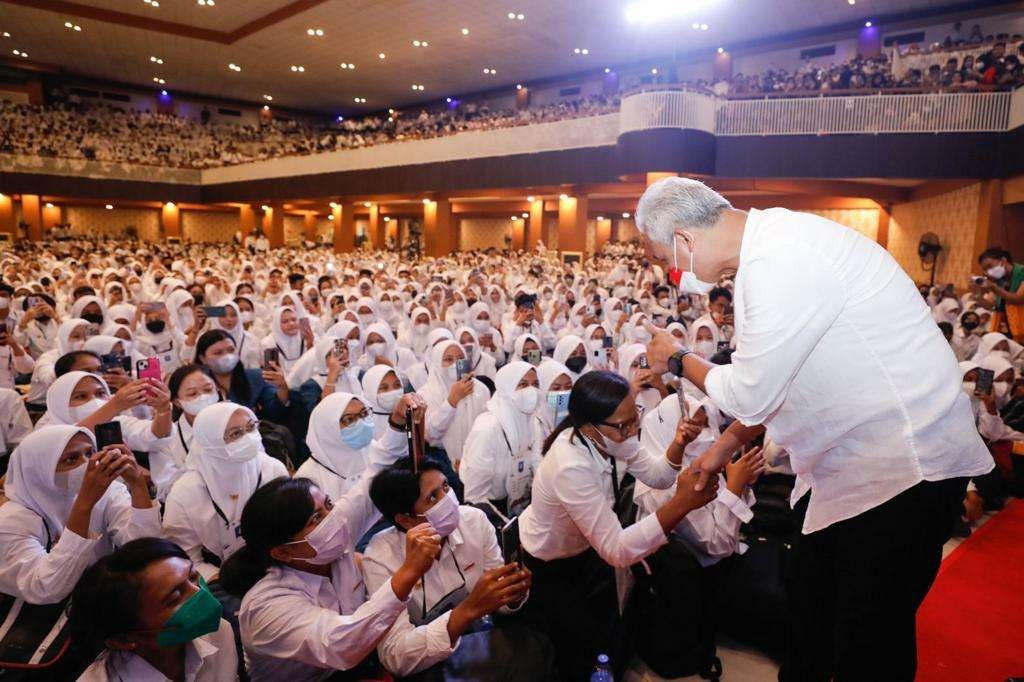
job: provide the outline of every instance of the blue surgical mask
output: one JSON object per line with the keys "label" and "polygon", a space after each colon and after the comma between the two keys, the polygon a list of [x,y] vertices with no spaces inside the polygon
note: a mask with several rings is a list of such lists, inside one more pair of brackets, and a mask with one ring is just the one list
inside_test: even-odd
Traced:
{"label": "blue surgical mask", "polygon": [[350,426],[341,429],[341,439],[347,446],[353,449],[359,450],[369,445],[373,438],[374,434],[374,421],[371,415]]}

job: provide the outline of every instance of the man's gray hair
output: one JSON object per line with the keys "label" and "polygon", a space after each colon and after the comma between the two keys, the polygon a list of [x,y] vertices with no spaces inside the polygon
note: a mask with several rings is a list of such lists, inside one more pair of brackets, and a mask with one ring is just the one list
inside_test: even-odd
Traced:
{"label": "man's gray hair", "polygon": [[733,207],[724,197],[698,180],[679,177],[668,177],[660,180],[648,187],[639,200],[635,214],[636,228],[654,242],[669,245],[673,244],[673,234],[678,229],[710,228],[718,221],[722,212]]}

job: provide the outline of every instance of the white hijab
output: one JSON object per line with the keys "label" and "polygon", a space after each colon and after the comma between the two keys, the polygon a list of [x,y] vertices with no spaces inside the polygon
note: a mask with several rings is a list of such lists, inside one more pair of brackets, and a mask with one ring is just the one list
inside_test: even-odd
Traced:
{"label": "white hijab", "polygon": [[361,380],[362,399],[370,408],[374,415],[375,427],[375,437],[378,438],[389,428],[388,423],[390,411],[381,406],[378,401],[378,394],[381,382],[390,373],[394,373],[401,382],[402,376],[397,369],[381,364],[373,366],[365,372]]}
{"label": "white hijab", "polygon": [[56,379],[47,390],[46,397],[47,412],[37,425],[50,425],[57,424],[74,425],[79,420],[72,416],[69,404],[72,395],[81,380],[88,378],[96,380],[106,391],[108,399],[110,395],[109,387],[101,376],[83,371],[71,371]]}
{"label": "white hijab", "polygon": [[[297,332],[293,337],[284,333],[281,327],[281,318],[285,312],[291,311],[298,319],[300,316],[297,308],[290,306],[283,306],[274,310],[272,324],[272,333],[277,347],[287,362],[296,362],[304,352],[309,349],[304,347],[301,331]],[[292,297],[297,299],[297,294]]]}
{"label": "white hijab", "polygon": [[241,409],[252,420],[257,420],[256,415],[246,407],[232,402],[218,402],[203,409],[196,417],[192,425],[193,439],[187,462],[188,467],[197,471],[205,484],[213,501],[226,515],[237,518],[246,501],[256,489],[261,470],[260,456],[264,454],[262,442],[259,446],[260,455],[245,461],[234,460],[225,445],[224,431],[233,414]]}
{"label": "white hijab", "polygon": [[564,364],[556,360],[547,359],[543,361],[537,369],[540,394],[536,413],[537,419],[545,437],[555,428],[555,411],[548,402],[548,396],[552,383],[563,374],[569,377],[574,385],[576,377]]}
{"label": "white hijab", "polygon": [[[474,392],[459,402],[455,409],[456,413],[442,439],[442,445],[453,462],[461,459],[464,444],[474,421],[486,408],[490,397],[488,389],[481,382],[474,380]],[[419,392],[428,404],[428,409],[438,409],[447,399],[454,381],[448,379],[442,365],[443,353],[450,347],[458,345],[454,340],[446,340],[438,343],[431,349],[427,381]]]}
{"label": "white hijab", "polygon": [[310,417],[306,441],[314,460],[344,479],[357,479],[367,467],[367,458],[365,450],[355,450],[342,441],[340,421],[342,414],[353,399],[358,401],[369,407],[366,402],[359,397],[347,392],[335,392],[324,398],[313,410]]}
{"label": "white hijab", "polygon": [[519,382],[535,366],[523,361],[515,360],[502,367],[497,373],[495,383],[496,391],[487,404],[487,412],[478,419],[492,419],[504,434],[513,453],[518,453],[531,447],[535,439],[535,421],[533,413],[525,415],[516,405],[515,396]]}

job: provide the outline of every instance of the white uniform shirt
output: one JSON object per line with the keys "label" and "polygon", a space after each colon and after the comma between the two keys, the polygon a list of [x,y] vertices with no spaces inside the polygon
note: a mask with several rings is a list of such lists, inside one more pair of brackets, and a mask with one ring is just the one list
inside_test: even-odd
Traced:
{"label": "white uniform shirt", "polygon": [[5,345],[0,347],[0,388],[14,389],[15,383],[15,376],[19,374],[31,374],[36,363],[26,350],[19,356],[15,355],[11,347]]}
{"label": "white uniform shirt", "polygon": [[[236,509],[221,509],[227,518],[227,523],[217,512],[207,487],[198,471],[189,469],[176,481],[166,499],[163,524],[165,537],[179,545],[189,556],[202,576],[208,581],[220,571],[218,567],[203,560],[202,549],[206,549],[223,560],[243,544],[238,531],[241,513],[245,501],[235,505]],[[279,477],[288,476],[287,470],[281,462],[264,454],[260,454],[261,485]]]}
{"label": "white uniform shirt", "polygon": [[[486,570],[502,566],[504,561],[498,546],[496,532],[483,512],[473,507],[461,506],[458,526],[445,541],[439,558],[411,592],[406,612],[400,615],[378,646],[378,654],[384,667],[395,676],[404,677],[423,670],[449,657],[458,645],[452,646],[447,628],[451,610],[418,628],[410,619],[410,612],[419,620],[446,596],[464,586],[468,596]],[[388,583],[405,559],[405,533],[391,528],[376,534],[367,547],[362,564],[368,591],[373,592]]]}
{"label": "white uniform shirt", "polygon": [[[49,537],[41,515],[13,501],[7,501],[0,509],[0,592],[24,598],[29,603],[41,604],[56,603],[68,596],[86,568],[118,546],[136,538],[161,536],[159,507],[155,505],[146,509],[132,508],[130,493],[121,481],[113,481],[101,502],[94,507],[90,521],[90,538],[85,538],[66,528],[56,537]],[[48,552],[47,541],[52,543]]]}
{"label": "white uniform shirt", "polygon": [[150,469],[151,477],[157,489],[158,500],[165,501],[173,484],[186,471],[186,461],[192,441],[192,428],[187,421],[184,414],[172,424],[172,431],[169,437],[161,440],[159,445],[150,451]]}
{"label": "white uniform shirt", "polygon": [[[464,486],[464,500],[470,503],[485,503],[491,500],[500,500],[508,498],[507,482],[513,463],[513,457],[506,437],[497,418],[488,412],[479,415],[475,421],[465,442],[459,474]],[[536,471],[542,462],[540,454],[542,443],[538,429],[524,456],[526,465]]]}
{"label": "white uniform shirt", "polygon": [[[533,557],[546,561],[573,557],[593,547],[604,561],[615,567],[627,567],[651,553],[667,541],[656,515],[651,515],[624,529],[613,509],[612,465],[584,440],[573,438],[571,429],[566,429],[557,437],[534,475],[531,504],[520,516],[520,535],[523,548]],[[620,480],[627,472],[653,488],[662,489],[670,487],[678,474],[663,455],[656,457],[639,448],[639,441],[632,439],[634,451],[616,462]]]}
{"label": "white uniform shirt", "polygon": [[922,481],[983,474],[994,465],[977,432],[968,398],[961,390],[961,370],[913,282],[885,249],[852,230],[817,216],[780,209],[752,210],[746,221],[735,285],[736,348],[730,365],[715,366],[706,377],[707,394],[719,408],[746,424],[765,424],[769,436],[789,452],[793,469],[813,493],[802,530],[807,534],[865,512]]}
{"label": "white uniform shirt", "polygon": [[33,425],[23,401],[19,393],[12,389],[0,388],[0,456],[13,450],[33,429]]}
{"label": "white uniform shirt", "polygon": [[[229,623],[221,618],[219,630],[197,638],[185,644],[185,682],[228,682],[238,679],[237,656],[233,633]],[[131,652],[107,649],[78,677],[78,682],[171,682],[168,678],[139,656]]]}

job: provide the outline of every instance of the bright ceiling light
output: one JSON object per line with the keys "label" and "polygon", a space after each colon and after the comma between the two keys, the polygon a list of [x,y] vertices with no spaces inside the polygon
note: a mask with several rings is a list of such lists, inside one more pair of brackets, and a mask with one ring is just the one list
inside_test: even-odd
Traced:
{"label": "bright ceiling light", "polygon": [[366,99],[361,97],[355,97],[353,102],[360,103],[366,103]]}
{"label": "bright ceiling light", "polygon": [[153,81],[159,84],[163,85],[166,81],[162,77],[154,76]]}
{"label": "bright ceiling light", "polygon": [[265,211],[269,211],[271,206],[264,204],[261,205],[261,210]]}
{"label": "bright ceiling light", "polygon": [[656,68],[652,68],[651,70],[651,74],[653,75],[657,75],[658,73],[658,69]]}
{"label": "bright ceiling light", "polygon": [[470,31],[468,28],[463,28],[461,29],[461,33],[464,37],[465,36],[469,35]]}
{"label": "bright ceiling light", "polygon": [[55,206],[51,203],[47,202],[45,205],[46,208],[52,208]]}
{"label": "bright ceiling light", "polygon": [[631,23],[652,23],[692,16],[694,12],[712,4],[715,0],[691,0],[687,2],[681,2],[677,0],[637,0],[628,4],[625,11],[627,20]]}
{"label": "bright ceiling light", "polygon": [[563,193],[558,197],[562,200],[566,200],[569,198],[568,194]]}
{"label": "bright ceiling light", "polygon": [[525,19],[525,15],[521,13],[520,13],[516,15],[516,19],[520,21],[524,21]]}
{"label": "bright ceiling light", "polygon": [[353,70],[356,68],[354,64],[350,63],[343,62],[338,65],[342,69],[349,70]]}
{"label": "bright ceiling light", "polygon": [[113,210],[114,206],[111,204],[106,204],[105,207],[105,209],[109,210]]}
{"label": "bright ceiling light", "polygon": [[725,51],[723,47],[718,47],[717,49],[717,53],[719,54],[723,54]]}
{"label": "bright ceiling light", "polygon": [[386,59],[386,53],[382,52],[378,54],[378,58],[382,60]]}
{"label": "bright ceiling light", "polygon": [[269,111],[270,109],[271,108],[267,105],[264,105],[263,108],[264,111]]}
{"label": "bright ceiling light", "polygon": [[232,63],[229,63],[228,68],[236,72],[241,72],[242,68],[236,64]]}
{"label": "bright ceiling light", "polygon": [[273,96],[269,94],[264,94],[263,97],[266,101],[273,101]]}
{"label": "bright ceiling light", "polygon": [[631,217],[631,214],[628,212],[623,212],[622,214],[622,218],[627,219]]}
{"label": "bright ceiling light", "polygon": [[531,202],[534,201],[535,197],[533,195],[529,195],[526,197],[527,201]]}
{"label": "bright ceiling light", "polygon": [[329,206],[332,208],[336,208],[340,205],[336,202],[332,201],[333,202],[329,202]]}
{"label": "bright ceiling light", "polygon": [[523,212],[521,215],[522,219],[523,217],[524,219],[529,217],[529,213],[527,212]]}
{"label": "bright ceiling light", "polygon": [[363,204],[364,207],[368,208],[372,206],[371,202],[368,201],[364,201]]}
{"label": "bright ceiling light", "polygon": [[871,21],[866,21],[864,25],[867,28],[871,28],[873,24],[872,23]]}
{"label": "bright ceiling light", "polygon": [[524,21],[526,16],[522,13],[512,12],[507,12],[507,19],[512,20]]}
{"label": "bright ceiling light", "polygon": [[201,6],[214,6],[215,4],[215,0],[197,0],[197,4]]}
{"label": "bright ceiling light", "polygon": [[451,103],[452,102],[452,98],[450,97],[446,97],[446,101],[447,103]]}
{"label": "bright ceiling light", "polygon": [[305,69],[305,67],[300,65],[291,65],[290,70],[293,72],[304,73]]}
{"label": "bright ceiling light", "polygon": [[2,34],[4,38],[10,38],[11,36],[10,32],[4,31],[3,34]]}
{"label": "bright ceiling light", "polygon": [[523,85],[521,84],[517,84],[516,87],[517,90],[521,90],[523,89]]}
{"label": "bright ceiling light", "polygon": [[425,40],[413,40],[412,43],[414,47],[427,47],[429,46],[429,42]]}
{"label": "bright ceiling light", "polygon": [[393,115],[395,112],[395,110],[393,108],[389,108],[388,111],[389,114]]}
{"label": "bright ceiling light", "polygon": [[493,68],[486,67],[483,69],[483,73],[487,75],[496,75],[496,70]]}
{"label": "bright ceiling light", "polygon": [[847,0],[849,5],[851,5],[851,6],[856,4],[856,0]]}
{"label": "bright ceiling light", "polygon": [[383,220],[385,221],[383,222],[390,222],[391,218],[390,216],[385,216]]}
{"label": "bright ceiling light", "polygon": [[513,221],[515,221],[519,220],[519,216],[517,215],[513,215],[509,218]]}
{"label": "bright ceiling light", "polygon": [[707,31],[709,28],[708,24],[702,23],[700,26],[700,30],[703,31]]}
{"label": "bright ceiling light", "polygon": [[608,67],[605,67],[604,72],[605,74],[609,74],[611,71],[612,70]]}
{"label": "bright ceiling light", "polygon": [[76,31],[81,32],[82,29],[80,25],[75,24],[67,20],[64,24],[65,28]]}
{"label": "bright ceiling light", "polygon": [[422,201],[423,204],[426,205],[431,203],[431,199],[427,198],[423,198]]}
{"label": "bright ceiling light", "polygon": [[603,221],[605,220],[604,216],[597,216],[596,220],[599,221]]}
{"label": "bright ceiling light", "polygon": [[307,29],[306,34],[312,37],[324,37],[324,30],[320,28],[311,28],[313,27]]}
{"label": "bright ceiling light", "polygon": [[163,59],[155,56],[151,56],[150,59],[151,62],[156,64],[161,65],[164,63]]}

